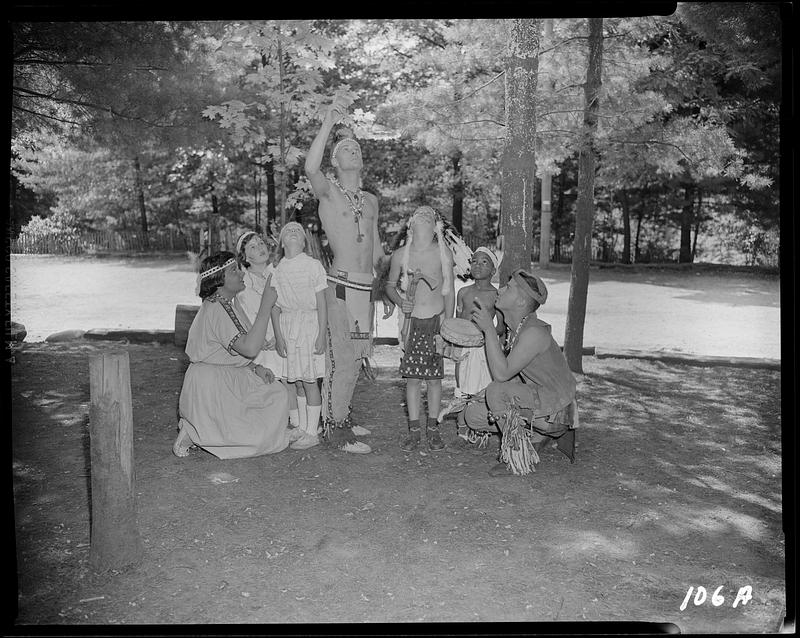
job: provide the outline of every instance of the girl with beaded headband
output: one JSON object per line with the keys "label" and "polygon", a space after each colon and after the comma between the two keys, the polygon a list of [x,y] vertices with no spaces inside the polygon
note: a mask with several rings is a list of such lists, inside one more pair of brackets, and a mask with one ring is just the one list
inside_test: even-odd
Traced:
{"label": "girl with beaded headband", "polygon": [[[236,243],[236,260],[243,273],[245,289],[237,294],[237,300],[251,322],[255,320],[266,283],[274,273],[273,261],[275,257],[276,241],[269,236],[265,238],[253,231],[245,231],[239,237]],[[254,360],[258,364],[270,369],[277,378],[283,378],[285,371],[285,360],[278,356],[275,346],[273,322],[270,321],[265,338],[265,344]],[[291,427],[300,426],[296,407],[290,400],[289,418]]]}
{"label": "girl with beaded headband", "polygon": [[286,448],[294,438],[288,428],[288,401],[285,389],[275,382],[271,371],[253,360],[261,350],[277,296],[267,281],[254,321],[250,321],[237,301],[237,294],[244,289],[243,274],[238,268],[234,254],[224,251],[203,260],[198,278],[198,292],[203,302],[189,330],[186,349],[190,362],[185,374],[179,401],[179,433],[173,445],[173,453],[180,457],[187,456],[191,447],[198,446],[222,459],[248,457],[277,452]]}

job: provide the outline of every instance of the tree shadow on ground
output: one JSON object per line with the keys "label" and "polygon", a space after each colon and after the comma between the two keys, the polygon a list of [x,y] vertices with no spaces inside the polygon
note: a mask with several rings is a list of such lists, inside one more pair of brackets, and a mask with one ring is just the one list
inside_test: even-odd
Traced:
{"label": "tree shadow on ground", "polygon": [[637,512],[638,518],[660,528],[662,533],[690,539],[698,534],[717,538],[723,546],[751,545],[779,560],[779,546],[759,543],[769,529],[780,529],[782,507],[780,485],[781,426],[780,403],[780,372],[763,370],[740,371],[638,362],[616,363],[601,371],[587,373],[581,386],[591,399],[582,401],[582,420],[605,441],[603,448],[613,448],[619,452],[615,461],[615,486],[622,494],[636,495],[640,505],[657,500]]}
{"label": "tree shadow on ground", "polygon": [[[780,372],[666,365],[658,362],[586,358],[579,384],[578,461],[573,465],[557,450],[546,448],[533,475],[493,479],[486,471],[496,462],[496,440],[481,448],[458,439],[452,421],[444,423],[445,450],[402,453],[398,443],[406,425],[404,386],[393,365],[381,365],[376,383],[360,380],[353,402],[354,418],[374,432],[367,439],[374,453],[352,456],[318,447],[225,463],[200,450],[179,461],[169,451],[176,427],[175,411],[187,359],[178,348],[130,345],[140,526],[148,548],[142,564],[124,578],[89,576],[74,539],[89,543],[84,445],[88,400],[88,349],[37,345],[22,351],[12,386],[16,523],[24,572],[21,611],[27,622],[286,622],[523,620],[672,620],[688,585],[752,584],[761,597],[757,613],[774,614],[782,589],[780,458]],[[236,475],[237,483],[213,485],[208,477],[221,470]],[[75,601],[95,598],[99,590],[107,596],[89,609]],[[452,368],[446,367],[444,399],[452,394]],[[723,629],[738,629],[729,615],[722,622]],[[264,600],[244,599],[242,592],[257,592]]]}

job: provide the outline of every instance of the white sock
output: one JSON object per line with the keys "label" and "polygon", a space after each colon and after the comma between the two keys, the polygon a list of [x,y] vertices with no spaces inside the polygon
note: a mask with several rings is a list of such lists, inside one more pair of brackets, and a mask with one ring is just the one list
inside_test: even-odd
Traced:
{"label": "white sock", "polygon": [[321,405],[307,405],[307,426],[306,431],[313,436],[317,436],[318,432],[319,423],[322,407]]}
{"label": "white sock", "polygon": [[297,398],[298,409],[299,425],[304,431],[307,431],[307,401],[305,397],[298,395]]}
{"label": "white sock", "polygon": [[289,422],[291,427],[296,427],[300,425],[299,418],[298,409],[289,409]]}

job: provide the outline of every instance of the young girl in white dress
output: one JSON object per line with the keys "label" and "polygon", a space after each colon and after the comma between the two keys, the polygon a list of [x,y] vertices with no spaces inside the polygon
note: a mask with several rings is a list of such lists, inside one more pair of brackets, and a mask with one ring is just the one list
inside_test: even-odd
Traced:
{"label": "young girl in white dress", "polygon": [[[239,236],[236,245],[236,257],[239,267],[243,271],[245,288],[236,296],[238,301],[251,323],[254,321],[267,280],[274,271],[273,260],[275,250],[264,241],[259,234],[253,231],[246,231]],[[271,370],[277,378],[282,378],[283,374],[284,359],[280,358],[275,349],[274,329],[271,320],[266,333],[264,346],[256,358],[255,362]],[[290,419],[293,425],[297,425],[296,419]]]}
{"label": "young girl in white dress", "polygon": [[[266,281],[274,272],[274,262],[278,257],[278,244],[270,238],[266,241],[254,231],[246,231],[237,239],[236,250],[237,261],[244,274],[245,290],[238,294],[237,299],[250,320],[253,321],[258,310]],[[289,414],[290,428],[298,428],[305,419],[307,409],[305,396],[302,389],[286,382],[286,359],[278,355],[275,346],[274,327],[270,320],[264,347],[256,359],[257,363],[271,370],[287,389],[289,400]]]}
{"label": "young girl in white dress", "polygon": [[303,227],[298,222],[289,222],[281,229],[279,241],[283,256],[275,267],[271,283],[279,296],[272,313],[277,354],[285,361],[280,375],[288,384],[297,386],[299,400],[300,388],[304,391],[306,402],[304,411],[302,401],[298,401],[298,411],[300,426],[306,433],[290,446],[295,449],[304,449],[319,444],[318,430],[321,411],[320,382],[325,373],[325,358],[327,315],[325,292],[328,286],[326,272],[321,262],[304,252],[306,245],[306,236]]}

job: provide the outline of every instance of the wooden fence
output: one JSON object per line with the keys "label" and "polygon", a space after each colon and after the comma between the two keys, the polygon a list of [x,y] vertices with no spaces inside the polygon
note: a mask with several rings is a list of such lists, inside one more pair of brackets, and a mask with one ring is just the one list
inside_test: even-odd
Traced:
{"label": "wooden fence", "polygon": [[187,234],[175,229],[167,229],[147,233],[147,237],[142,231],[85,231],[69,235],[45,234],[36,235],[24,233],[11,240],[11,252],[17,254],[51,254],[72,255],[126,252],[200,252],[200,238],[198,232]]}
{"label": "wooden fence", "polygon": [[[11,239],[11,252],[15,254],[43,254],[78,255],[106,253],[157,252],[190,252],[199,253],[205,248],[208,238],[205,230],[196,230],[185,233],[176,229],[164,229],[149,232],[146,239],[142,231],[88,231],[78,232],[68,235],[60,235],[52,233],[36,235],[25,233]],[[216,247],[221,250],[233,250],[235,239],[243,229],[227,228],[219,231]],[[572,255],[572,246],[563,246],[551,253],[551,261],[557,263],[570,263]],[[473,250],[482,244],[478,236],[466,232],[463,237],[465,243]],[[533,247],[532,261],[539,261],[539,246],[537,242]],[[489,245],[493,247],[494,242],[489,240]]]}

